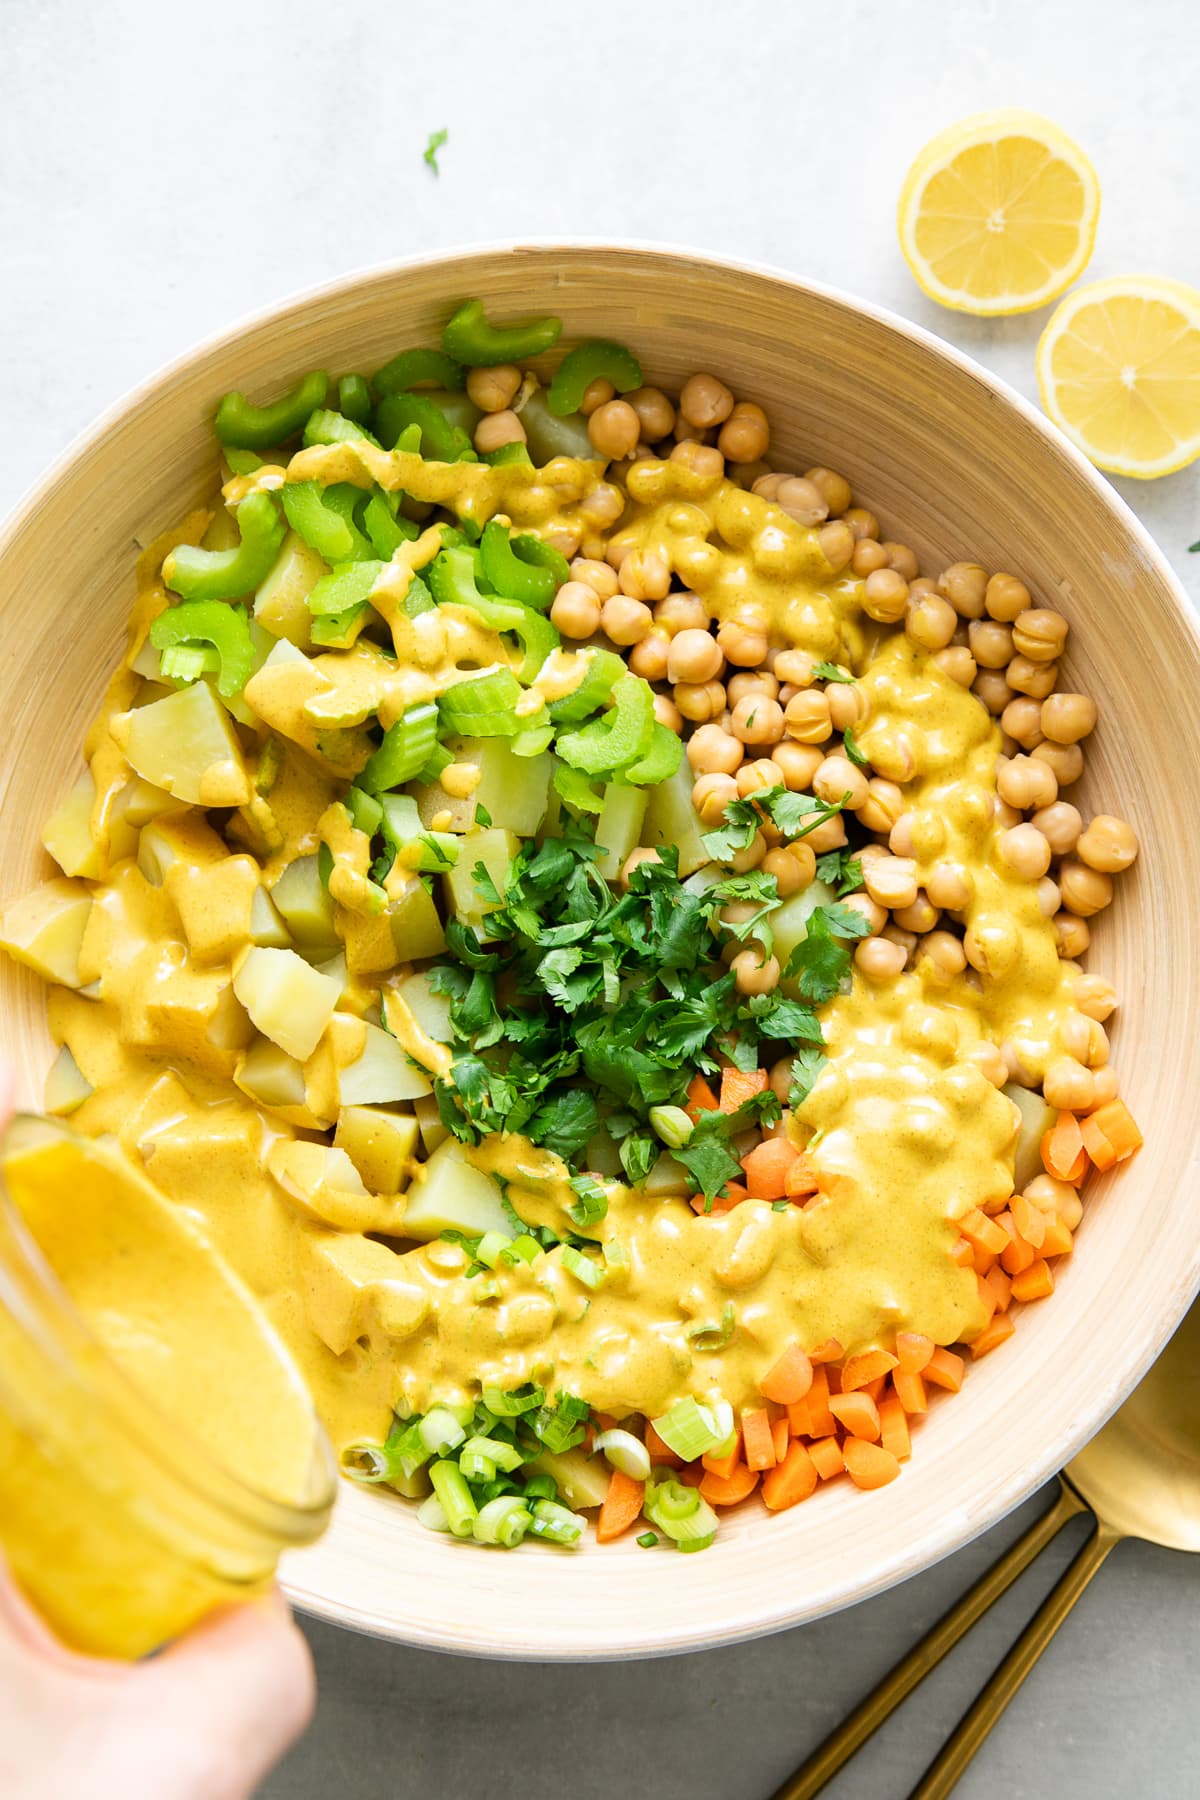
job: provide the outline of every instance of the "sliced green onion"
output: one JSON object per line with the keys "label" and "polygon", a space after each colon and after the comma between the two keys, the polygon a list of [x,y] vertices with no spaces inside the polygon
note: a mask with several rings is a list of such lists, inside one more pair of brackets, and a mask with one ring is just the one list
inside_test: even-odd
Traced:
{"label": "sliced green onion", "polygon": [[526,1506],[522,1495],[497,1497],[485,1503],[474,1522],[473,1531],[476,1541],[505,1548],[513,1548],[520,1544],[533,1523],[533,1514]]}
{"label": "sliced green onion", "polygon": [[672,1105],[658,1105],[650,1108],[649,1121],[659,1140],[672,1149],[683,1148],[690,1140],[696,1127],[684,1108]]}
{"label": "sliced green onion", "polygon": [[544,1406],[526,1416],[524,1422],[539,1441],[552,1453],[560,1454],[582,1442],[586,1434],[585,1423],[590,1411],[587,1403],[572,1395],[563,1393],[557,1396],[554,1406]]}
{"label": "sliced green onion", "polygon": [[655,1430],[664,1443],[686,1462],[691,1462],[712,1450],[728,1435],[728,1429],[721,1429],[711,1409],[702,1405],[690,1395],[675,1403],[663,1416],[652,1421]]}
{"label": "sliced green onion", "polygon": [[566,1546],[576,1546],[582,1538],[587,1522],[585,1518],[554,1501],[540,1499],[533,1502],[530,1532],[537,1537]]}
{"label": "sliced green onion", "polygon": [[499,1261],[510,1266],[515,1266],[519,1263],[532,1264],[545,1254],[542,1247],[535,1237],[525,1233],[510,1242],[506,1242],[499,1254]]}
{"label": "sliced green onion", "polygon": [[469,1444],[464,1446],[459,1455],[459,1466],[466,1480],[472,1484],[491,1482],[497,1475],[497,1464],[482,1451],[474,1449]]}
{"label": "sliced green onion", "polygon": [[467,1432],[459,1421],[446,1407],[434,1407],[419,1421],[418,1430],[421,1441],[431,1455],[439,1456],[463,1443]]}
{"label": "sliced green onion", "polygon": [[736,1325],[736,1314],[733,1302],[726,1302],[719,1322],[697,1323],[687,1328],[686,1335],[695,1350],[702,1352],[713,1352],[723,1347],[732,1336]]}
{"label": "sliced green onion", "polygon": [[456,1463],[438,1460],[431,1465],[429,1473],[434,1492],[444,1508],[448,1527],[452,1534],[458,1537],[468,1537],[472,1535],[477,1514],[476,1505],[465,1478]]}
{"label": "sliced green onion", "polygon": [[683,1553],[689,1553],[701,1551],[710,1547],[715,1540],[717,1534],[715,1526],[714,1529],[703,1535],[694,1538],[688,1537],[676,1539],[676,1549]]}
{"label": "sliced green onion", "polygon": [[547,401],[551,411],[559,417],[578,412],[587,388],[596,380],[608,380],[619,394],[640,388],[643,384],[641,365],[635,356],[622,345],[608,340],[591,340],[578,345],[566,354],[547,391]]}
{"label": "sliced green onion", "polygon": [[632,1479],[644,1481],[650,1477],[651,1466],[649,1454],[644,1443],[630,1432],[622,1429],[611,1429],[598,1435],[592,1444],[593,1451],[602,1453],[609,1464]]}
{"label": "sliced green onion", "polygon": [[601,1182],[587,1172],[571,1177],[571,1185],[577,1198],[568,1209],[569,1218],[583,1232],[600,1223],[607,1215],[609,1204],[607,1191]]}
{"label": "sliced green onion", "polygon": [[483,1403],[498,1418],[518,1417],[542,1406],[545,1400],[544,1389],[528,1383],[526,1391],[516,1390],[510,1393],[491,1386],[483,1387]]}
{"label": "sliced green onion", "polygon": [[558,1486],[553,1477],[547,1474],[536,1473],[529,1476],[525,1479],[523,1490],[524,1495],[528,1501],[539,1499],[553,1501],[557,1498]]}
{"label": "sliced green onion", "polygon": [[393,1475],[400,1472],[399,1464],[386,1444],[370,1440],[356,1440],[343,1446],[339,1459],[342,1472],[361,1485],[372,1485],[389,1482]]}
{"label": "sliced green onion", "polygon": [[448,1534],[451,1529],[444,1506],[436,1494],[430,1494],[419,1506],[417,1512],[418,1522],[427,1529]]}
{"label": "sliced green onion", "polygon": [[503,1232],[489,1231],[482,1236],[475,1251],[476,1259],[490,1268],[495,1267],[501,1253],[511,1241]]}
{"label": "sliced green onion", "polygon": [[602,1266],[574,1247],[569,1245],[563,1247],[561,1255],[562,1267],[592,1291],[597,1290],[603,1285],[605,1278],[605,1271]]}
{"label": "sliced green onion", "polygon": [[522,1466],[526,1459],[522,1452],[512,1445],[492,1436],[472,1435],[463,1446],[459,1461],[469,1453],[486,1457],[499,1469],[509,1474]]}
{"label": "sliced green onion", "polygon": [[640,1535],[635,1541],[641,1547],[647,1548],[657,1546],[659,1540],[656,1533],[649,1531]]}
{"label": "sliced green onion", "polygon": [[601,1246],[610,1281],[623,1278],[629,1275],[631,1264],[629,1253],[625,1245],[620,1240],[608,1239]]}

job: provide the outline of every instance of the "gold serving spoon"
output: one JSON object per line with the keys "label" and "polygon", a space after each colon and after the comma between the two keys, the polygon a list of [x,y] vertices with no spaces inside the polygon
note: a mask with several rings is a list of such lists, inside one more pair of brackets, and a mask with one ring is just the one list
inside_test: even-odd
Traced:
{"label": "gold serving spoon", "polygon": [[1200,1552],[1200,1304],[1199,1300],[1132,1395],[1059,1477],[1060,1493],[1054,1504],[826,1739],[795,1774],[778,1789],[771,1800],[811,1800],[1036,1557],[1069,1519],[1087,1512],[1094,1516],[1096,1529],[966,1713],[908,1799],[944,1800],[1108,1554],[1125,1537],[1135,1537],[1176,1550]]}

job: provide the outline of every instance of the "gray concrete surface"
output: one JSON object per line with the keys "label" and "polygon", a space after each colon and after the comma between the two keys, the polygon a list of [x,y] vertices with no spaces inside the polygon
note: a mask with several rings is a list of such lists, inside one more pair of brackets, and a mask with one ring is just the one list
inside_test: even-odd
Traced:
{"label": "gray concrete surface", "polygon": [[[1090,150],[1104,185],[1104,207],[1092,275],[1149,269],[1200,282],[1200,243],[1191,202],[1200,147],[1192,0],[1147,0],[1136,12],[1116,0],[844,0],[841,6],[773,0],[613,0],[603,9],[528,0],[434,8],[353,0],[154,5],[148,0],[0,0],[0,511],[80,429],[134,381],[205,334],[306,284],[402,253],[509,235],[580,233],[662,239],[760,259],[857,291],[939,331],[1033,394],[1032,350],[1043,317],[985,323],[938,311],[913,288],[894,242],[895,195],[911,154],[943,123],[985,106],[1023,104],[1052,114]],[[979,1543],[892,1593],[815,1626],[742,1647],[647,1665],[540,1668],[450,1660],[311,1626],[322,1694],[314,1730],[262,1789],[269,1800],[406,1800],[409,1795],[760,1800],[1037,1510],[1034,1502]],[[1118,1551],[960,1786],[964,1800],[1174,1800],[1199,1792],[1196,1666],[1200,1660],[1200,1566],[1132,1544]],[[834,1788],[838,1800],[900,1800],[1070,1552],[1071,1531]],[[1197,595],[1200,577],[1186,546],[1200,536],[1200,480],[1195,469],[1148,487],[1122,486]],[[420,160],[429,131],[449,128],[438,178]]]}

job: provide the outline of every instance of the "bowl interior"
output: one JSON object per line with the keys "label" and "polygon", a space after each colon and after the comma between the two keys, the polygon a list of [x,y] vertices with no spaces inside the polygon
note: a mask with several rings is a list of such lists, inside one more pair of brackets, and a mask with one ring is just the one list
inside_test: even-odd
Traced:
{"label": "bowl interior", "polygon": [[[597,1555],[475,1553],[423,1531],[404,1504],[347,1489],[328,1538],[286,1564],[286,1585],[300,1606],[342,1623],[436,1648],[532,1658],[635,1655],[702,1647],[801,1621],[860,1598],[940,1557],[986,1527],[1059,1466],[1119,1402],[1181,1315],[1200,1277],[1200,1240],[1184,1193],[1200,1144],[1188,1054],[1200,1036],[1200,953],[1188,914],[1200,873],[1200,651],[1182,599],[1162,560],[1113,493],[1032,411],[934,340],[846,300],[760,271],[649,248],[550,245],[480,251],[366,274],[292,303],[185,358],[112,412],[21,508],[0,544],[0,605],[4,627],[0,695],[8,746],[0,779],[0,860],[5,898],[51,871],[39,844],[40,822],[80,769],[80,747],[121,642],[138,548],[214,487],[213,405],[229,386],[266,397],[311,366],[369,370],[409,343],[435,342],[450,308],[478,292],[497,316],[561,312],[568,336],[610,335],[635,347],[650,380],[673,388],[696,369],[710,369],[770,413],[777,465],[802,470],[818,462],[843,471],[889,535],[915,547],[928,573],[961,556],[1016,573],[1073,622],[1067,682],[1094,695],[1102,715],[1076,799],[1085,812],[1111,809],[1136,823],[1143,851],[1111,911],[1096,922],[1089,965],[1112,978],[1124,1000],[1110,1027],[1123,1088],[1148,1140],[1132,1166],[1091,1186],[1083,1225],[1052,1304],[1027,1309],[1014,1339],[971,1371],[963,1398],[938,1405],[920,1430],[902,1480],[878,1495],[859,1495],[842,1482],[769,1523],[756,1509],[730,1521],[713,1551],[687,1562],[624,1542]],[[21,1070],[22,1099],[36,1106],[51,1052],[39,983],[7,962],[0,963],[0,1048]]]}

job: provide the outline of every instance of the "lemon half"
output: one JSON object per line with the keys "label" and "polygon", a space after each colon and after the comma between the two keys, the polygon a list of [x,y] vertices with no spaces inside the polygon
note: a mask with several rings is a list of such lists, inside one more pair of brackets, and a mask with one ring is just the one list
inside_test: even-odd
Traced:
{"label": "lemon half", "polygon": [[1014,314],[1038,308],[1062,293],[1085,267],[1093,250],[1101,194],[1094,169],[1078,145],[1050,120],[1019,109],[1005,109],[969,117],[945,129],[920,151],[903,184],[898,209],[899,242],[913,275],[926,295],[948,307],[980,315]]}

